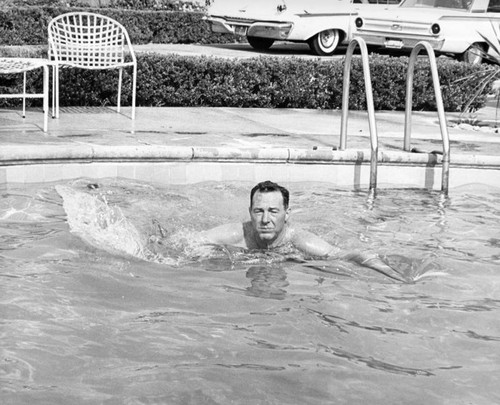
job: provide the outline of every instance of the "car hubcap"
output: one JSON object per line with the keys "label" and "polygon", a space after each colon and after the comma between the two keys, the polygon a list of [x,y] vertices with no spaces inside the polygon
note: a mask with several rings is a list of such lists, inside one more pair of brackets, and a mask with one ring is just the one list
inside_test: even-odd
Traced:
{"label": "car hubcap", "polygon": [[470,51],[469,58],[470,63],[475,64],[477,64],[480,60],[480,49],[476,48],[474,48]]}
{"label": "car hubcap", "polygon": [[485,53],[485,49],[480,45],[474,45],[467,51],[466,56],[466,61],[471,64],[478,64],[482,62],[483,54],[484,51]]}
{"label": "car hubcap", "polygon": [[334,31],[332,30],[327,30],[329,31],[325,31],[320,34],[320,41],[321,45],[324,49],[328,49],[334,46],[336,37]]}

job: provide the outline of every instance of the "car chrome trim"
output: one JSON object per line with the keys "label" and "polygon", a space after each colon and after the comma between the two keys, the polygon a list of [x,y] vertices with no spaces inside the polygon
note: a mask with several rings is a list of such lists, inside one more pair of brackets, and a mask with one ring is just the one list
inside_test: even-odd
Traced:
{"label": "car chrome trim", "polygon": [[295,15],[301,18],[322,17],[338,17],[353,16],[358,15],[358,12],[354,12],[348,13],[350,12],[347,12],[343,13],[316,13],[312,14],[312,13],[297,14]]}
{"label": "car chrome trim", "polygon": [[293,23],[275,23],[277,24],[269,23],[262,23],[258,22],[251,25],[248,29],[247,35],[250,36],[261,37],[280,40],[284,40],[288,38],[293,29]]}
{"label": "car chrome trim", "polygon": [[[410,49],[414,47],[419,42],[423,40],[421,36],[413,37],[402,35],[395,36],[393,33],[388,32],[386,36],[375,35],[367,33],[358,33],[357,37],[360,37],[370,44],[380,46],[387,48],[394,48],[390,46],[388,47],[386,45],[391,43],[391,41],[401,41],[401,49]],[[444,44],[444,39],[437,39],[431,36],[429,36],[424,39],[432,46],[433,50],[440,51]]]}

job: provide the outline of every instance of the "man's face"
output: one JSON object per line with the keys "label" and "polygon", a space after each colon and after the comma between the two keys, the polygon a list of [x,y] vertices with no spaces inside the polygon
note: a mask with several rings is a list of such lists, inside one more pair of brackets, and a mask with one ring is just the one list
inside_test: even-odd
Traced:
{"label": "man's face", "polygon": [[252,224],[253,227],[261,241],[269,245],[277,239],[283,230],[287,220],[288,220],[289,210],[285,209],[282,195],[279,191],[265,192],[262,193],[258,191],[253,195],[252,204],[249,210]]}

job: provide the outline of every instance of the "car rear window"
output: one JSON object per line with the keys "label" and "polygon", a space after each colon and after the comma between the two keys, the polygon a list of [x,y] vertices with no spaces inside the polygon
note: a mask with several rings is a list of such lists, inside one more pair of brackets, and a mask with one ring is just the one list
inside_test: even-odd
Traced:
{"label": "car rear window", "polygon": [[489,4],[488,5],[487,12],[500,13],[500,0],[490,0]]}

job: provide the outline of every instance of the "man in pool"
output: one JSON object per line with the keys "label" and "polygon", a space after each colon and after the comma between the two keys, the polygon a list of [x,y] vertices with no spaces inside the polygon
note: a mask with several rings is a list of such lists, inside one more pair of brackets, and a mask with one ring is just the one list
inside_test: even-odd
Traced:
{"label": "man in pool", "polygon": [[223,245],[229,245],[251,249],[268,250],[291,245],[306,255],[314,257],[350,260],[359,264],[373,269],[395,279],[404,280],[402,275],[380,259],[378,255],[371,253],[352,253],[341,255],[340,249],[332,245],[316,235],[306,231],[293,228],[288,221],[290,216],[289,199],[289,190],[271,181],[265,181],[258,184],[251,190],[249,211],[250,215],[250,221],[242,223],[233,223],[220,226],[200,233],[204,242]]}

